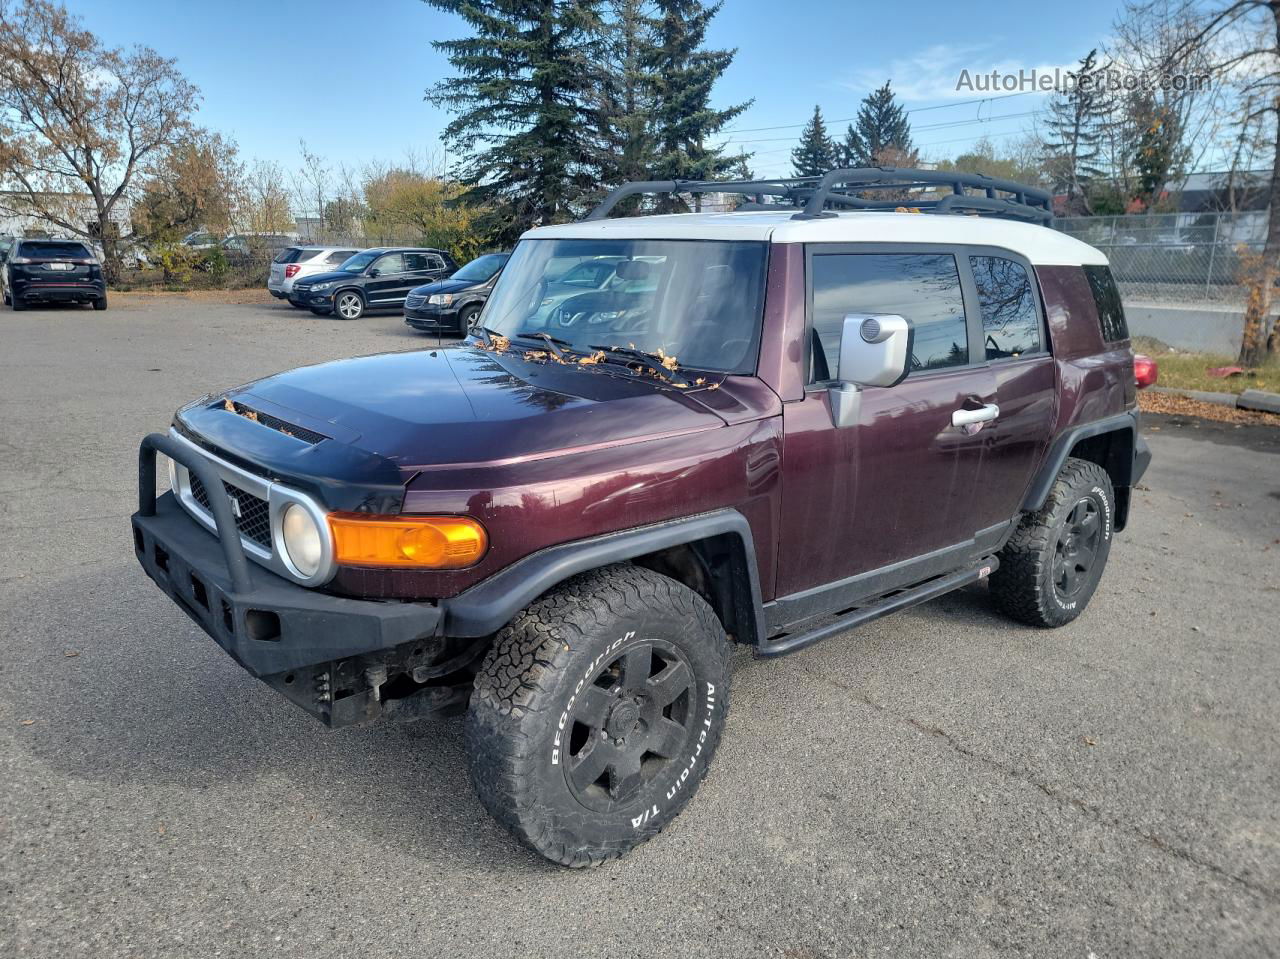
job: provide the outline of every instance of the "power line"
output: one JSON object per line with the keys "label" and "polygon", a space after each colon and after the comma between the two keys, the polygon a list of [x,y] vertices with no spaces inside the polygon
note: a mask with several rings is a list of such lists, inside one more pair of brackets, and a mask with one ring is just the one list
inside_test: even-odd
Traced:
{"label": "power line", "polygon": [[[904,111],[908,114],[995,101],[1037,93],[1041,91],[1024,91],[1015,93],[973,99],[914,108]],[[801,123],[752,128],[730,128],[721,132],[725,133],[765,132],[782,129],[800,128],[807,125],[807,121]],[[857,116],[824,121],[828,123],[854,122]]]}
{"label": "power line", "polygon": [[[1041,112],[1032,110],[1019,113],[1007,114],[983,118],[981,117],[923,125],[912,129],[913,134],[921,130],[944,129],[961,127],[977,123],[988,123],[1007,119],[1022,118],[1035,115]],[[722,148],[732,145],[775,142],[793,142],[796,137],[773,137],[754,139],[728,139],[721,146]]]}

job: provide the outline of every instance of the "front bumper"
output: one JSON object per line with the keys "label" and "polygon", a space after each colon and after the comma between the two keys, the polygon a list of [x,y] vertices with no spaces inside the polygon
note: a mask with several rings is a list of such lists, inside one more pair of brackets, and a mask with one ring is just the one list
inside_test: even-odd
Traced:
{"label": "front bumper", "polygon": [[298,291],[296,288],[287,295],[290,302],[302,307],[314,309],[333,309],[333,296],[332,292],[313,293],[309,291]]}
{"label": "front bumper", "polygon": [[404,321],[408,326],[421,331],[435,331],[440,330],[461,331],[459,311],[453,307],[439,307],[425,305],[415,309],[404,308]]}
{"label": "front bumper", "polygon": [[329,726],[341,726],[374,718],[381,710],[376,683],[364,676],[363,660],[437,636],[443,611],[433,603],[382,602],[336,596],[297,585],[246,561],[226,500],[217,501],[215,511],[219,530],[229,530],[231,535],[213,536],[186,513],[171,492],[155,497],[155,454],[157,450],[183,462],[211,489],[221,488],[210,467],[164,436],[153,435],[143,442],[139,465],[139,508],[132,518],[135,554],[148,576],[238,663]]}

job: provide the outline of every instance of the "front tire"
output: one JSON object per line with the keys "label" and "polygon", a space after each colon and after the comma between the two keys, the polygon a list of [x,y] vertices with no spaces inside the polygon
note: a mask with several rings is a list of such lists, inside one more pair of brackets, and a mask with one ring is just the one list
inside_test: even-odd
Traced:
{"label": "front tire", "polygon": [[361,295],[354,291],[343,291],[336,296],[334,302],[334,313],[343,320],[359,320],[365,312],[365,304]]}
{"label": "front tire", "polygon": [[1108,474],[1100,465],[1069,457],[1058,476],[1041,510],[1024,515],[1016,531],[998,555],[1000,566],[990,578],[991,595],[1002,612],[1026,624],[1041,627],[1058,627],[1073,621],[1084,611],[1097,587],[1106,564],[1113,534],[1114,491]]}
{"label": "front tire", "polygon": [[481,306],[470,306],[461,311],[459,318],[459,335],[466,336],[471,328],[476,322],[481,312]]}
{"label": "front tire", "polygon": [[536,601],[499,633],[477,676],[464,729],[471,773],[479,798],[492,815],[526,845],[552,861],[574,867],[594,865],[621,855],[660,832],[685,806],[701,782],[718,743],[727,716],[729,644],[716,614],[700,596],[672,579],[638,566],[616,565],[578,575]]}

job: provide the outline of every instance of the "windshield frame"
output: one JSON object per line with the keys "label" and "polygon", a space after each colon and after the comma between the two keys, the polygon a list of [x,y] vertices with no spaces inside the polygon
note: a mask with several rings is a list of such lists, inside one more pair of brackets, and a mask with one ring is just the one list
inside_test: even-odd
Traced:
{"label": "windshield frame", "polygon": [[[532,244],[591,244],[598,252],[581,254],[585,260],[590,257],[612,257],[638,261],[671,255],[654,250],[650,245],[660,245],[668,251],[688,246],[709,244],[755,251],[759,259],[755,266],[757,289],[750,291],[754,298],[747,347],[737,364],[729,367],[682,360],[677,349],[673,355],[681,368],[729,376],[755,376],[758,372],[767,312],[766,300],[772,244],[768,239],[737,239],[666,236],[639,237],[606,235],[589,237],[557,236],[528,236],[518,241],[495,285],[480,321],[489,334],[495,333],[521,343],[524,349],[541,349],[531,344],[538,342],[518,334],[531,332],[527,324],[535,314],[531,312],[524,313],[517,324],[509,314],[500,317],[490,311],[506,306],[503,284],[524,282],[524,278],[515,279],[520,271],[510,270],[511,263],[519,265],[522,248]],[[582,342],[566,348],[577,354],[588,352],[587,346],[608,331],[586,332]],[[659,278],[655,295],[668,296],[671,276],[668,272]],[[545,265],[558,255],[572,256],[577,254],[553,254],[544,261],[542,280],[546,276]],[[618,243],[626,252],[614,252],[601,249]],[[514,298],[517,304],[533,287],[528,291],[519,288]],[[649,353],[647,344],[636,342],[633,348]],[[559,331],[548,326],[542,328],[554,335]],[[559,282],[558,278],[549,282],[553,285]]]}

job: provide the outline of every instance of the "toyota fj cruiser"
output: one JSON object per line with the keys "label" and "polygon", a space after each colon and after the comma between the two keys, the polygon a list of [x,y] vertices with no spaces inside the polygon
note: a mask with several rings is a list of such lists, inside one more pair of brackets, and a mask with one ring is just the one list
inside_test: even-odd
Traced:
{"label": "toyota fj cruiser", "polygon": [[[286,372],[190,403],[140,446],[140,506],[132,521],[136,555],[149,576],[244,668],[328,726],[463,711],[473,781],[486,808],[522,841],[553,861],[578,867],[619,855],[660,831],[693,797],[725,728],[732,643],[773,657],[983,579],[997,607],[1029,626],[1058,627],[1080,616],[1093,595],[1149,454],[1137,428],[1134,360],[1116,288],[1102,253],[1049,227],[1049,194],[1013,183],[957,173],[876,169],[834,172],[817,181],[627,184],[581,222],[529,230],[514,250],[471,336],[458,347],[355,358]],[[744,196],[736,212],[606,218],[622,198],[658,191]],[[566,271],[601,257],[618,283],[578,294],[548,296]],[[167,456],[170,490],[157,498],[156,453]]]}

